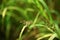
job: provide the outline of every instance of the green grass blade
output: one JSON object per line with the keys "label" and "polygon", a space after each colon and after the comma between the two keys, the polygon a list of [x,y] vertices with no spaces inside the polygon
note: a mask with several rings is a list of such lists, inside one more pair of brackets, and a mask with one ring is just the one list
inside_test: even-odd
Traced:
{"label": "green grass blade", "polygon": [[48,7],[44,1],[45,0],[39,0],[42,4],[46,10],[47,12],[51,23],[53,23],[53,19],[52,18],[51,13]]}

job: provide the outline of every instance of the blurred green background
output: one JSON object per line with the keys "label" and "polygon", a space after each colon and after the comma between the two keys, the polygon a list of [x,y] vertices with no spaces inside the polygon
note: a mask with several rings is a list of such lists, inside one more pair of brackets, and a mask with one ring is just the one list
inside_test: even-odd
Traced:
{"label": "blurred green background", "polygon": [[0,0],[0,40],[60,40],[60,0]]}

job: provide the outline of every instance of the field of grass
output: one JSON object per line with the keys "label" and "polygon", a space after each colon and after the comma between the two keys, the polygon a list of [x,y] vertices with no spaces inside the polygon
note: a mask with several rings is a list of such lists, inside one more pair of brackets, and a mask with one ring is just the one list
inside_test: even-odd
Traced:
{"label": "field of grass", "polygon": [[58,0],[0,0],[0,40],[60,40],[60,1]]}

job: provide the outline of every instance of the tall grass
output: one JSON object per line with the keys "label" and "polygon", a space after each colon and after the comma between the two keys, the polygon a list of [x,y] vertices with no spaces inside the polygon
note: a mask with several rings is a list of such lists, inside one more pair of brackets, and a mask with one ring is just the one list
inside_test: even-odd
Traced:
{"label": "tall grass", "polygon": [[[0,9],[0,14],[2,17],[2,23],[1,21],[2,26],[0,27],[1,29],[1,33],[2,33],[4,33],[4,35],[3,34],[2,35],[4,36],[5,35],[6,36],[4,37],[1,36],[3,38],[0,38],[0,40],[42,40],[40,39],[46,40],[44,39],[49,40],[54,40],[55,38],[60,39],[60,31],[59,33],[60,29],[58,25],[59,23],[60,25],[59,18],[60,20],[59,16],[60,18],[59,14],[60,13],[54,10],[56,9],[51,8],[53,9],[50,9],[51,5],[46,5],[49,3],[45,2],[47,0],[3,0],[2,2],[1,0]],[[49,4],[54,3],[52,2],[54,1],[50,0]],[[54,18],[54,15],[58,15],[56,16]]]}

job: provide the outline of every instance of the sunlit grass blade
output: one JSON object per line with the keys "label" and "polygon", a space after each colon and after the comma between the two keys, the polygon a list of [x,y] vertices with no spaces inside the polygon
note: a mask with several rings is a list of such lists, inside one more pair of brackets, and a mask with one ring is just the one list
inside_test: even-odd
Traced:
{"label": "sunlit grass blade", "polygon": [[38,38],[37,40],[40,40],[47,37],[51,36],[53,34],[47,34],[43,36]]}
{"label": "sunlit grass blade", "polygon": [[51,36],[50,37],[48,40],[52,40],[56,37],[57,37],[56,33]]}
{"label": "sunlit grass blade", "polygon": [[23,27],[19,35],[19,36],[18,40],[22,40],[22,35],[26,27],[28,27],[30,24],[30,22],[26,22],[26,25],[24,26]]}
{"label": "sunlit grass blade", "polygon": [[2,18],[4,19],[5,16],[7,11],[7,8],[5,8],[2,13]]}

